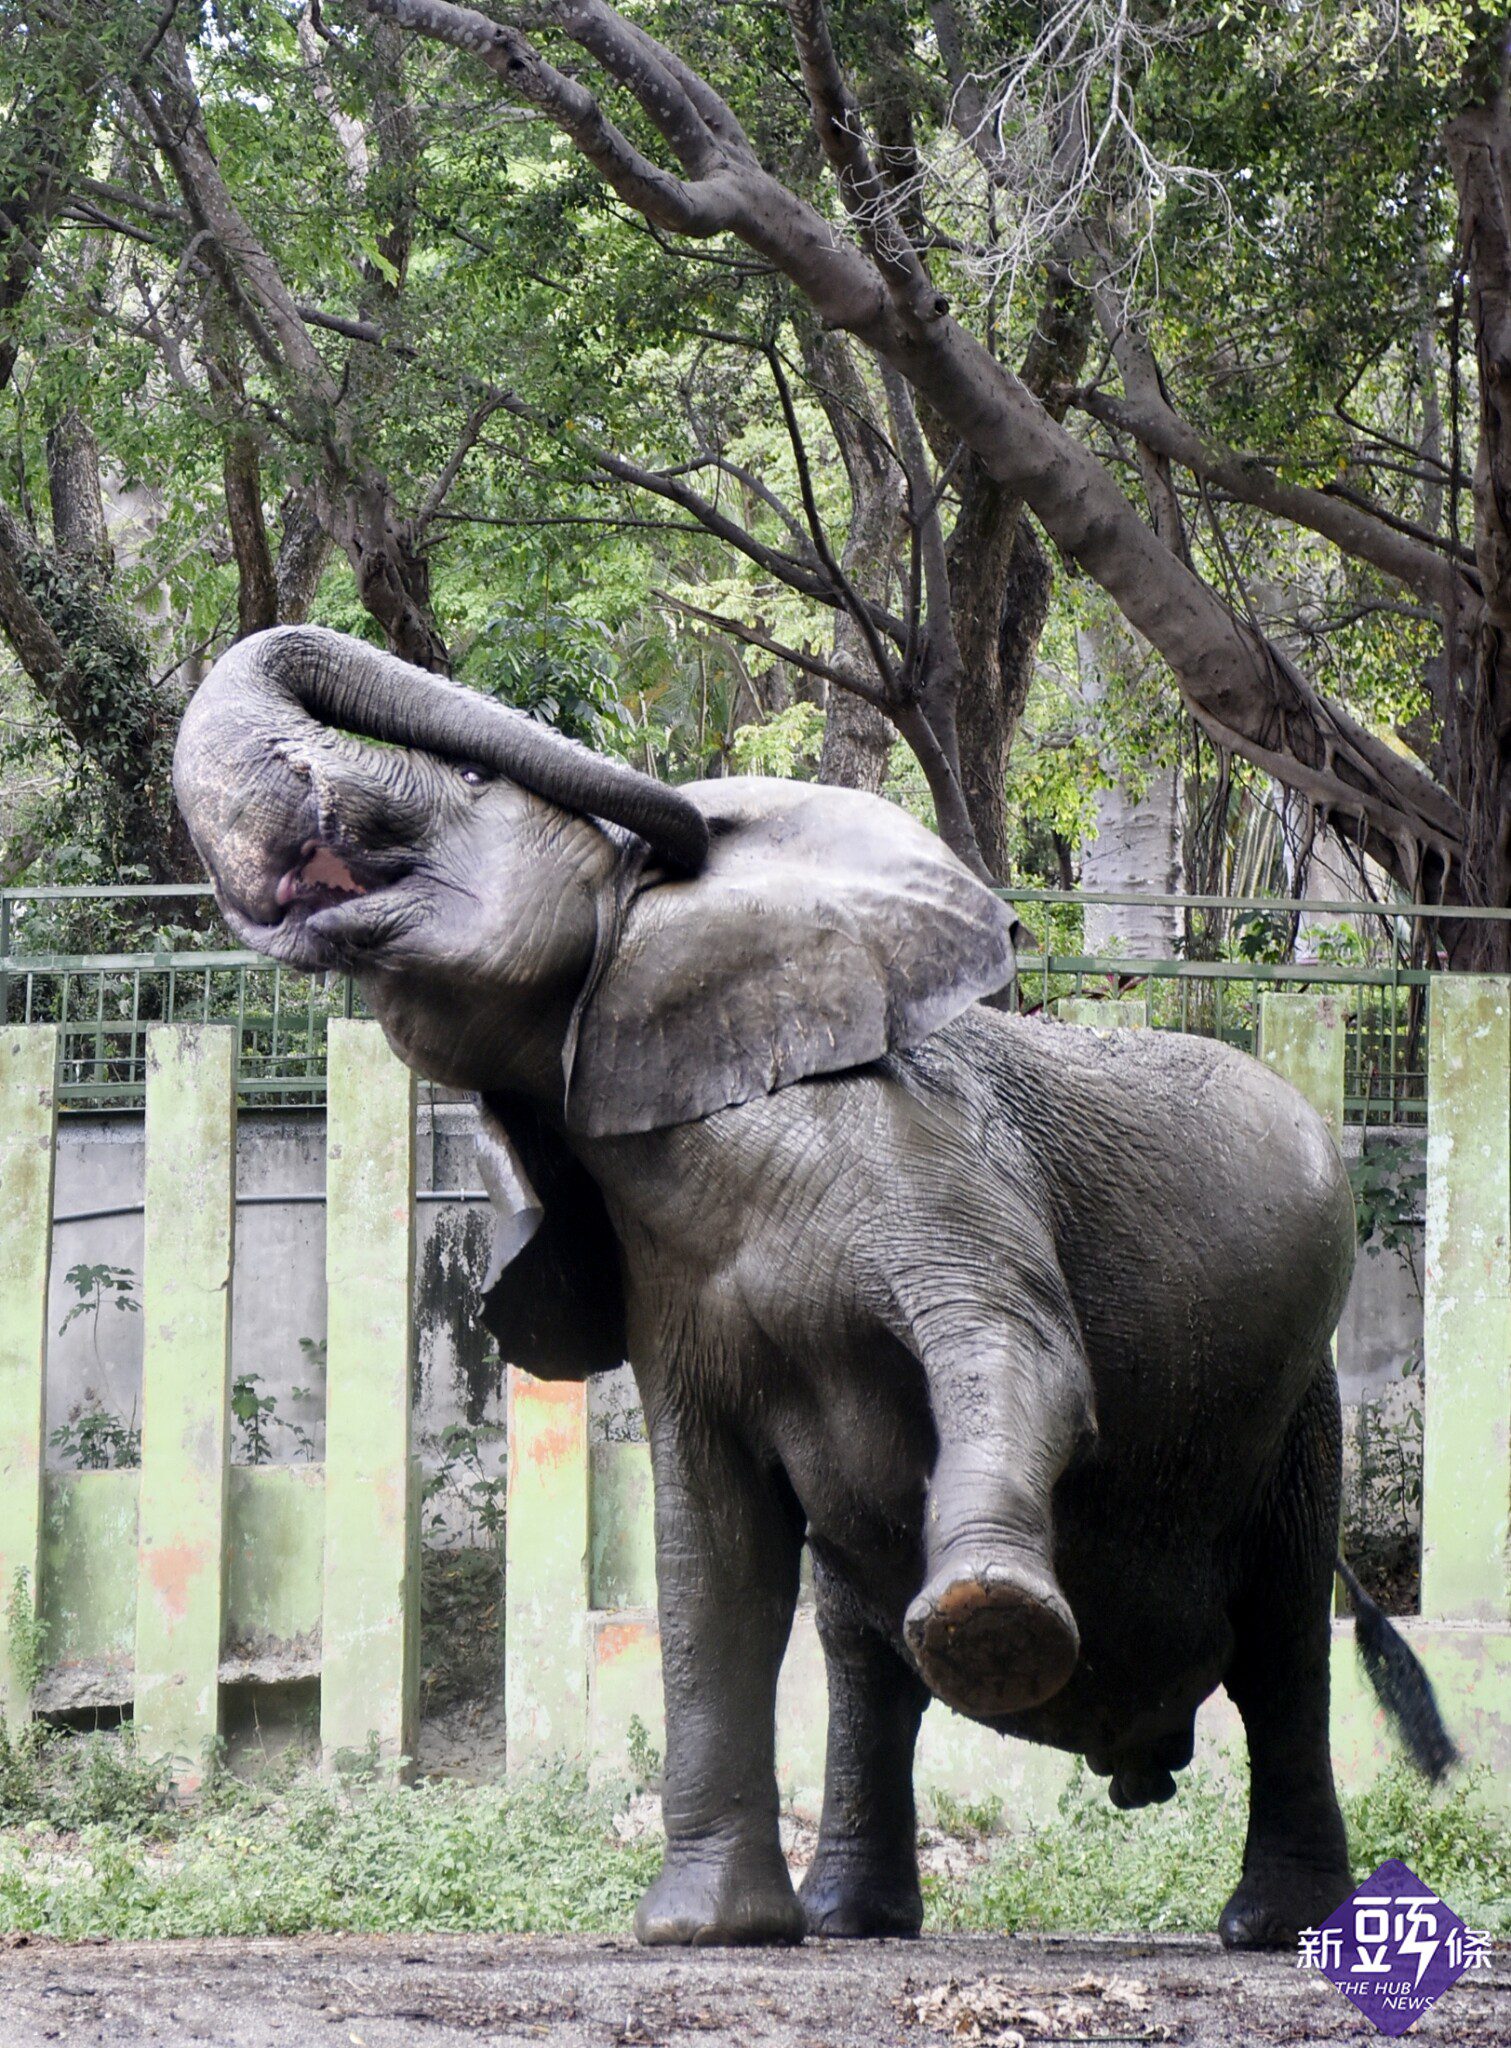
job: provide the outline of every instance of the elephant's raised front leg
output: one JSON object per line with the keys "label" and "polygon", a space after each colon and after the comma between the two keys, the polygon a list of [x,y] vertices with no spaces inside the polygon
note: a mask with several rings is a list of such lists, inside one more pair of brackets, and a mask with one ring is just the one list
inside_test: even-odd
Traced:
{"label": "elephant's raised front leg", "polygon": [[814,1567],[818,1628],[825,1655],[829,1706],[825,1784],[819,1843],[800,1893],[809,1932],[830,1937],[907,1936],[918,1934],[924,1917],[918,1870],[912,1777],[914,1748],[928,1690],[881,1634],[861,1614],[851,1592],[815,1550]]}
{"label": "elephant's raised front leg", "polygon": [[686,1412],[680,1402],[647,1402],[654,1474],[658,1595],[667,1738],[662,1804],[667,1843],[663,1869],[640,1903],[634,1924],[638,1938],[649,1944],[732,1944],[800,1941],[805,1924],[779,1844],[774,1752],[776,1684],[795,1606],[803,1520],[782,1473],[761,1468],[746,1447]]}
{"label": "elephant's raised front leg", "polygon": [[[1079,1633],[1053,1567],[1052,1491],[1075,1449],[1094,1429],[1092,1384],[1068,1295],[1041,1223],[1021,1212],[997,1219],[1006,1243],[978,1260],[957,1259],[916,1287],[909,1335],[926,1373],[939,1443],[925,1509],[925,1581],[905,1617],[905,1638],[929,1687],[948,1704],[983,1719],[1024,1712],[1051,1698],[1068,1680],[1079,1653]],[[991,1277],[980,1296],[963,1292],[961,1270]]]}

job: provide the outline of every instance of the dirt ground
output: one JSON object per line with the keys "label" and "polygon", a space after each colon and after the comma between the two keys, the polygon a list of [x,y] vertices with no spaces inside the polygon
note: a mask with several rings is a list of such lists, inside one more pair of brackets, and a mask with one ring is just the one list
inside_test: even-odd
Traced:
{"label": "dirt ground", "polygon": [[[946,2048],[948,2042],[1175,2042],[1186,2048],[1348,2043],[1382,2039],[1331,1985],[1299,1971],[1290,1957],[1228,1958],[1213,1940],[955,1937],[877,1944],[809,1943],[798,1951],[643,1951],[624,1938],[313,1937],[298,1940],[66,1945],[13,1938],[0,1946],[0,2048],[37,2048],[37,2044],[207,2043],[219,2048],[463,2048],[548,2042],[560,2048]],[[1413,2043],[1511,2043],[1511,1959],[1501,1952],[1492,1971],[1461,1981],[1411,2033]]]}

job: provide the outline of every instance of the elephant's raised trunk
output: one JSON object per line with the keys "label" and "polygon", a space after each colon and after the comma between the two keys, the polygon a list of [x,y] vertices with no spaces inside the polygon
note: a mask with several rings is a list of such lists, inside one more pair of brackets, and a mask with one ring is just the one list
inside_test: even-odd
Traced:
{"label": "elephant's raised trunk", "polygon": [[316,627],[278,627],[247,638],[221,659],[198,692],[185,719],[174,776],[183,785],[200,742],[260,709],[298,706],[321,724],[456,760],[473,761],[567,810],[617,822],[645,838],[660,859],[689,874],[700,870],[708,852],[708,825],[698,810],[675,791],[621,764],[596,755],[520,712],[340,634]]}

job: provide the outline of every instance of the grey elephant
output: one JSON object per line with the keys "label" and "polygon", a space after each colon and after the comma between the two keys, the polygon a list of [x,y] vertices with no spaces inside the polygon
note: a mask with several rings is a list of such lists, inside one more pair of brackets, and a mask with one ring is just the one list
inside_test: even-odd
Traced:
{"label": "grey elephant", "polygon": [[[1328,1749],[1329,1623],[1340,1488],[1340,1411],[1328,1343],[1348,1286],[1355,1241],[1347,1180],[1328,1132],[1296,1093],[1255,1062],[1210,1042],[1163,1034],[1093,1034],[1016,1019],[981,1003],[1012,975],[1006,910],[928,832],[879,799],[812,786],[732,778],[668,789],[472,692],[321,629],[284,628],[246,639],[217,664],[186,712],[174,760],[176,792],[228,923],[246,944],[300,969],[350,969],[398,1054],[424,1077],[477,1093],[499,1230],[484,1312],[509,1359],[551,1377],[633,1363],[651,1444],[667,1733],[664,1866],[636,1915],[646,1942],[733,1942],[916,1932],[921,1921],[911,1777],[918,1722],[931,1693],[998,1730],[1084,1755],[1122,1807],[1166,1799],[1191,1755],[1196,1708],[1221,1683],[1242,1715],[1252,1769],[1244,1870],[1219,1925],[1232,1946],[1286,1944],[1337,1907],[1351,1881]],[[821,1840],[798,1899],[778,1846],[773,1703],[808,1541],[831,1704]],[[1422,1673],[1381,1615],[1359,1596],[1361,1641],[1429,1770],[1451,1755]]]}

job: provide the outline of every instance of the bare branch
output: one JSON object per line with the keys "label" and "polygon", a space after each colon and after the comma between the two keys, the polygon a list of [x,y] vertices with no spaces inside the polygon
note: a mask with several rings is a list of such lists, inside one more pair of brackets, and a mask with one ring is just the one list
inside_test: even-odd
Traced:
{"label": "bare branch", "polygon": [[459,476],[467,458],[476,445],[488,420],[507,403],[508,393],[495,393],[485,398],[469,413],[455,446],[426,494],[411,523],[412,538],[418,541],[440,510]]}
{"label": "bare branch", "polygon": [[880,680],[886,703],[900,703],[905,693],[903,683],[877,630],[871,607],[857,592],[829,546],[816,498],[804,438],[778,351],[771,345],[766,351],[798,472],[800,491],[815,548],[847,613],[854,619]]}
{"label": "bare branch", "polygon": [[843,669],[831,660],[825,660],[789,646],[758,628],[724,614],[705,609],[658,587],[652,592],[658,599],[684,614],[793,665],[803,671],[825,679],[853,692],[889,716],[893,716],[893,708],[883,696],[847,665]]}

